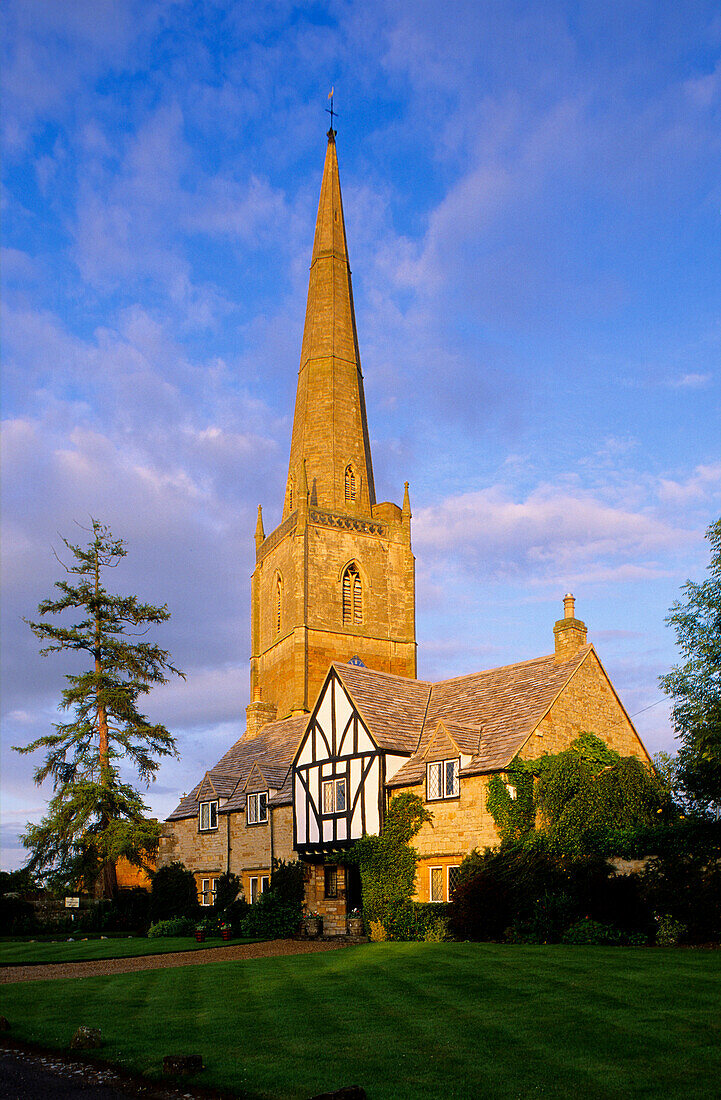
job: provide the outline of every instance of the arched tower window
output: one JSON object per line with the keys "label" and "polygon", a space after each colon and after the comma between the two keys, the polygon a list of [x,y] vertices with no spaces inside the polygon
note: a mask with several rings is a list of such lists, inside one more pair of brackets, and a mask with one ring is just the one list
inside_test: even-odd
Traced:
{"label": "arched tower window", "polygon": [[279,573],[276,577],[275,594],[275,612],[274,619],[275,633],[277,634],[281,632],[282,616],[282,579]]}
{"label": "arched tower window", "polygon": [[355,472],[352,465],[348,465],[345,470],[345,502],[352,502],[356,501],[356,479]]}
{"label": "arched tower window", "polygon": [[363,620],[362,615],[362,583],[359,571],[355,563],[351,563],[346,568],[343,574],[342,585],[342,615],[344,625],[361,624]]}

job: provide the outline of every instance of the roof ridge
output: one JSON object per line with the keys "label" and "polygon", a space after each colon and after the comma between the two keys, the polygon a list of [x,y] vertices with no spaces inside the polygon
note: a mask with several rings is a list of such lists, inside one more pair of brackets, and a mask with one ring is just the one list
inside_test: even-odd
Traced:
{"label": "roof ridge", "polygon": [[[551,653],[523,661],[513,662],[505,665],[488,668],[446,679],[433,682],[433,686],[437,687],[478,676],[520,667],[555,658],[555,654]],[[580,647],[573,656],[567,660],[557,662],[557,666],[569,665],[573,664],[577,659],[577,655],[592,648],[592,643],[586,643],[584,646]]]}
{"label": "roof ridge", "polygon": [[366,666],[351,665],[347,662],[333,661],[330,666],[340,670],[352,669],[358,673],[369,673],[373,675],[408,684],[415,684],[428,687],[433,685],[433,681],[404,676],[370,668]]}

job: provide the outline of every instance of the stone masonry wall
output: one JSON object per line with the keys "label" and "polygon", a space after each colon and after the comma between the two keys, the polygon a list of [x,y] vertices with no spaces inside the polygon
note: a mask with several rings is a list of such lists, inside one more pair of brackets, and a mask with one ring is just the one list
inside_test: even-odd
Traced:
{"label": "stone masonry wall", "polygon": [[581,731],[591,732],[602,738],[609,746],[623,756],[633,755],[648,761],[648,755],[618,700],[595,654],[591,651],[520,753],[523,758],[532,759],[545,753],[554,754],[567,748]]}

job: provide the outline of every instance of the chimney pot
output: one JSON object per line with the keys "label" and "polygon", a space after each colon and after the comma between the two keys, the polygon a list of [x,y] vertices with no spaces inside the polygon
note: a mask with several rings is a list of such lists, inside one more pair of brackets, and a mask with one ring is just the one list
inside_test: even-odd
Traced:
{"label": "chimney pot", "polygon": [[575,598],[571,593],[567,593],[563,598],[564,608],[564,617],[568,619],[575,618]]}

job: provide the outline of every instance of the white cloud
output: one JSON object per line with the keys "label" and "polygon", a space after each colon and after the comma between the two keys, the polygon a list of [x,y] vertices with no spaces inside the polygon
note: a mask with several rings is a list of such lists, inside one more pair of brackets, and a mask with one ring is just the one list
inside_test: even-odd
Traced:
{"label": "white cloud", "polygon": [[668,385],[673,388],[684,389],[693,389],[693,390],[705,388],[710,384],[712,377],[710,373],[687,373],[677,378],[669,381]]}

